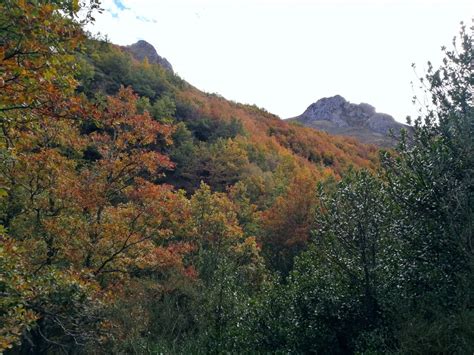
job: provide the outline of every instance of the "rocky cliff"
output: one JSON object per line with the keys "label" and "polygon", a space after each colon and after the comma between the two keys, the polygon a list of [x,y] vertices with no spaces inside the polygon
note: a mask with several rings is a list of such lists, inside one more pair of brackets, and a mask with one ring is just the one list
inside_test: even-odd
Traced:
{"label": "rocky cliff", "polygon": [[351,103],[339,95],[327,98],[323,98],[312,104],[300,115],[289,120],[296,121],[306,126],[325,131],[332,134],[352,136],[365,143],[375,144],[381,146],[393,146],[396,140],[389,136],[390,130],[397,136],[402,128],[410,130],[409,126],[399,123],[390,115],[376,112],[374,107],[365,103],[357,104]]}
{"label": "rocky cliff", "polygon": [[135,59],[142,61],[147,56],[149,63],[159,64],[160,65],[167,70],[173,72],[172,66],[166,58],[159,56],[155,48],[149,43],[143,40],[139,40],[139,41],[131,45],[123,47],[125,51],[130,52]]}

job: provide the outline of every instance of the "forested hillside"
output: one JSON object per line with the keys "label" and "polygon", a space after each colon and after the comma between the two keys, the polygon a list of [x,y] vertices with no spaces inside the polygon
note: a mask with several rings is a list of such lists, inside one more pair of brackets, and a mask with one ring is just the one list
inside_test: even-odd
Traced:
{"label": "forested hillside", "polygon": [[242,105],[197,89],[154,60],[133,58],[131,51],[85,34],[84,27],[100,9],[99,1],[5,1],[0,4],[0,349],[7,354],[108,353],[154,354],[163,353],[241,353],[266,352],[289,353],[470,353],[474,350],[473,275],[473,170],[472,39],[462,27],[456,50],[445,51],[446,59],[441,70],[430,69],[425,79],[433,104],[416,120],[413,141],[408,146],[402,136],[397,151],[381,151],[350,138],[336,137],[283,120],[255,106]]}

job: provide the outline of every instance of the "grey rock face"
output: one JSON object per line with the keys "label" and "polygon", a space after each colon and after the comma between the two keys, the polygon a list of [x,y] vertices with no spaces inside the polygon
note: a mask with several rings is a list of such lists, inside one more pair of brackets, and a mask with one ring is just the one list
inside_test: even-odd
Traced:
{"label": "grey rock face", "polygon": [[376,113],[367,119],[366,123],[367,127],[368,127],[374,131],[379,133],[384,134],[388,133],[391,128],[395,133],[397,128],[399,129],[404,126],[395,121],[391,115],[380,113]]}
{"label": "grey rock face", "polygon": [[356,104],[350,103],[339,95],[327,98],[323,98],[312,104],[299,116],[289,119],[299,122],[304,125],[325,131],[332,134],[346,135],[356,137],[362,142],[376,144],[382,146],[393,146],[394,140],[388,136],[391,129],[396,135],[402,127],[410,131],[410,127],[397,122],[392,116],[382,113],[377,113],[374,107],[366,103]]}
{"label": "grey rock face", "polygon": [[134,58],[141,61],[147,56],[149,63],[159,64],[168,71],[173,72],[173,68],[166,58],[159,56],[155,48],[149,43],[143,40],[139,40],[139,41],[131,45],[123,47],[127,52],[131,53]]}

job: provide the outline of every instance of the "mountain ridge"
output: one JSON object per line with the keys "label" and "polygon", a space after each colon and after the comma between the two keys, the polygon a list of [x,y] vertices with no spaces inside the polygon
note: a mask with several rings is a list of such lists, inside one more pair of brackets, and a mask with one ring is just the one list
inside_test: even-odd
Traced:
{"label": "mountain ridge", "polygon": [[396,121],[391,115],[384,113],[377,112],[375,108],[371,105],[366,103],[355,104],[348,101],[340,95],[322,98],[311,104],[301,115],[289,119],[287,120],[297,122],[305,126],[321,130],[334,135],[352,136],[364,143],[375,144],[379,146],[394,146],[397,140],[390,136],[391,130],[395,136],[398,136],[401,129],[405,129],[410,130],[410,126],[405,125]]}
{"label": "mountain ridge", "polygon": [[[396,137],[402,127],[409,130],[409,126],[399,123],[390,115],[383,113],[376,112],[375,107],[366,103],[355,104],[348,101],[340,95],[335,96],[322,98],[310,105],[301,115],[288,119],[289,122],[294,121],[311,128],[323,131],[332,135],[347,136],[355,138],[362,143],[369,144],[373,144],[384,147],[390,147],[396,145],[396,138],[390,136],[392,130]],[[119,46],[122,50],[128,53],[136,60],[143,61],[146,57],[150,64],[157,64],[169,72],[174,74],[173,68],[170,62],[165,58],[159,55],[157,51],[152,44],[144,40],[140,40],[130,45],[124,46]]]}

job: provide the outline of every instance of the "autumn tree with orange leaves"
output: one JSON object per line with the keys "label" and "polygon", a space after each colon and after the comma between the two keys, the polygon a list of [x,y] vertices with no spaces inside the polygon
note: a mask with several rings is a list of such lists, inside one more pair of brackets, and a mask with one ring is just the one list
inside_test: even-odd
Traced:
{"label": "autumn tree with orange leaves", "polygon": [[[175,223],[185,211],[178,206],[184,201],[184,195],[173,192],[172,187],[153,183],[163,171],[174,166],[161,148],[170,142],[171,127],[157,123],[146,113],[136,113],[136,97],[130,89],[121,89],[117,96],[108,98],[105,105],[89,103],[75,94],[73,50],[77,49],[83,37],[77,2],[6,2],[1,4],[0,25],[2,29],[0,97],[1,152],[2,162],[0,169],[2,241],[2,299],[0,306],[1,331],[0,350],[8,349],[21,340],[21,351],[43,352],[52,348],[67,351],[87,343],[100,341],[106,324],[101,311],[119,295],[124,284],[133,277],[145,275],[153,271],[174,268],[179,272],[186,272],[181,256],[190,250],[183,227]],[[97,9],[97,2],[89,2],[89,10]]]}
{"label": "autumn tree with orange leaves", "polygon": [[[42,123],[44,129],[13,132],[15,146],[0,169],[1,183],[8,192],[4,205],[3,223],[19,247],[35,251],[24,256],[33,275],[72,273],[70,282],[81,282],[92,293],[88,296],[101,301],[112,300],[111,291],[116,295],[131,276],[145,274],[151,270],[174,267],[183,272],[185,268],[180,255],[189,251],[186,240],[177,240],[173,232],[173,221],[184,218],[178,214],[185,212],[176,205],[184,196],[174,193],[170,186],[157,185],[152,182],[163,170],[173,166],[168,158],[159,151],[158,142],[168,141],[172,128],[153,121],[147,113],[137,114],[135,110],[135,98],[130,89],[122,89],[116,97],[110,97],[105,108],[90,107],[90,116],[81,121],[74,121],[63,127],[61,120],[45,118]],[[43,304],[37,307],[34,297],[24,306],[34,311],[40,321],[33,330],[40,334],[36,343],[58,343],[64,340],[56,328],[67,328],[67,320],[58,322],[59,315]],[[80,134],[80,127],[92,120],[94,128],[87,134]],[[80,338],[72,330],[65,337]]]}

